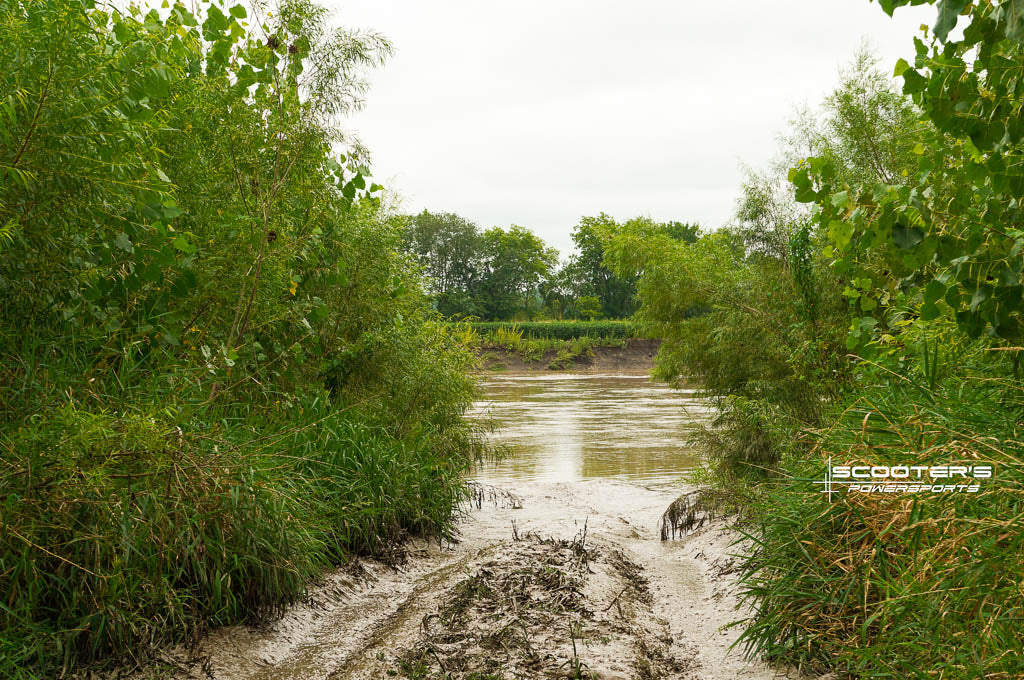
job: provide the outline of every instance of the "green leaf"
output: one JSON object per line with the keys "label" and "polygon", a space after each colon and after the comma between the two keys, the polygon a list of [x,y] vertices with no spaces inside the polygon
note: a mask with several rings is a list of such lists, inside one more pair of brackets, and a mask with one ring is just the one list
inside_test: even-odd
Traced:
{"label": "green leaf", "polygon": [[132,36],[132,33],[123,21],[117,20],[114,26],[114,34],[117,40],[122,43],[128,43]]}
{"label": "green leaf", "polygon": [[911,0],[879,0],[879,4],[885,13],[892,17],[895,9],[900,6],[906,5]]}
{"label": "green leaf", "polygon": [[903,94],[912,94],[924,90],[928,81],[915,70],[908,68],[902,75],[904,79]]}
{"label": "green leaf", "polygon": [[998,6],[994,15],[1000,27],[1008,38],[1018,43],[1024,44],[1024,0],[1004,0]]}
{"label": "green leaf", "polygon": [[189,255],[195,253],[195,248],[183,235],[179,235],[172,241],[173,245],[177,250]]}
{"label": "green leaf", "polygon": [[140,273],[141,278],[152,283],[159,283],[162,279],[163,275],[162,268],[157,262],[152,262],[141,269],[139,273]]}
{"label": "green leaf", "polygon": [[91,286],[83,291],[83,297],[87,300],[93,302],[97,301],[103,296],[103,292],[100,286],[96,285]]}
{"label": "green leaf", "polygon": [[178,206],[171,204],[166,204],[161,206],[160,211],[165,219],[173,219],[183,214],[183,211]]}
{"label": "green leaf", "polygon": [[176,257],[176,249],[169,244],[163,247],[158,253],[156,259],[157,263],[163,267],[167,267],[174,264]]}
{"label": "green leaf", "polygon": [[185,297],[196,284],[196,277],[193,271],[189,269],[184,269],[171,287],[171,294],[177,297]]}
{"label": "green leaf", "polygon": [[1016,239],[1012,248],[1010,252],[1010,257],[1016,257],[1024,248],[1024,237]]}
{"label": "green leaf", "polygon": [[900,57],[897,62],[894,69],[893,76],[896,77],[902,76],[904,72],[908,70],[910,66],[907,61]]}
{"label": "green leaf", "polygon": [[134,252],[134,248],[130,239],[124,232],[118,232],[114,238],[114,244],[120,249],[126,252],[130,253]]}
{"label": "green leaf", "polygon": [[938,318],[941,314],[939,307],[933,303],[926,303],[920,307],[920,318],[925,321],[930,321]]}
{"label": "green leaf", "polygon": [[926,304],[934,302],[942,298],[946,291],[946,287],[943,283],[933,279],[927,286],[924,293],[924,300]]}
{"label": "green leaf", "polygon": [[1018,261],[1015,266],[1007,266],[1000,274],[998,280],[1001,286],[1014,287],[1021,285],[1021,265]]}
{"label": "green leaf", "polygon": [[207,7],[207,17],[203,24],[203,30],[204,38],[209,41],[215,42],[230,25],[229,20],[216,5],[212,4]]}
{"label": "green leaf", "polygon": [[941,42],[945,42],[949,32],[955,27],[959,16],[964,9],[968,4],[969,0],[940,0],[938,7],[938,17],[933,32],[936,38]]}
{"label": "green leaf", "polygon": [[972,297],[969,308],[971,312],[975,312],[980,305],[989,297],[989,290],[984,286],[979,286],[975,291]]}
{"label": "green leaf", "polygon": [[229,9],[229,14],[234,17],[238,19],[244,19],[247,15],[246,10],[241,4],[236,4]]}
{"label": "green leaf", "polygon": [[924,238],[924,233],[920,228],[914,227],[909,227],[898,223],[893,226],[893,241],[897,247],[904,250],[908,250],[918,245]]}
{"label": "green leaf", "polygon": [[151,99],[166,98],[169,94],[168,81],[160,76],[154,71],[145,79],[144,88],[145,95]]}
{"label": "green leaf", "polygon": [[839,249],[844,249],[850,242],[853,232],[853,226],[846,222],[834,221],[830,221],[827,231],[830,239]]}

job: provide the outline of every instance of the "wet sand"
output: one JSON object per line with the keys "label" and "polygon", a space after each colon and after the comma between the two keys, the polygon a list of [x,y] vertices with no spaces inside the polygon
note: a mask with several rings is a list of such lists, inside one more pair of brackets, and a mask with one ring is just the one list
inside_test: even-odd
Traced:
{"label": "wet sand", "polygon": [[168,655],[184,677],[224,680],[356,680],[383,678],[541,678],[545,677],[763,679],[787,676],[730,648],[741,630],[728,624],[743,618],[735,594],[735,534],[720,520],[676,541],[660,541],[658,520],[668,505],[689,488],[680,479],[696,460],[686,441],[693,428],[708,417],[708,408],[691,393],[651,384],[643,375],[491,375],[472,416],[492,420],[495,442],[509,449],[506,459],[482,465],[474,474],[479,503],[466,508],[455,544],[412,543],[407,563],[398,569],[367,561],[359,569],[334,573],[312,590],[310,598],[264,629],[240,626],[214,631],[190,656],[179,650]]}
{"label": "wet sand", "polygon": [[[762,664],[745,661],[737,650],[729,650],[740,629],[725,627],[744,615],[736,609],[732,569],[735,536],[718,522],[677,541],[660,542],[657,529],[658,518],[680,489],[649,488],[631,481],[596,479],[577,482],[525,482],[507,487],[519,497],[518,509],[500,499],[470,511],[462,524],[462,540],[452,547],[417,543],[406,566],[397,570],[370,563],[364,579],[338,573],[315,590],[309,602],[294,608],[282,619],[263,630],[235,627],[217,631],[201,644],[200,656],[209,656],[180,677],[265,680],[352,679],[399,677],[442,677],[441,665],[454,661],[466,669],[479,669],[496,660],[504,677],[563,677],[575,659],[600,678],[768,679],[784,675]],[[446,611],[473,578],[503,579],[536,563],[554,562],[540,539],[555,539],[570,551],[586,527],[584,549],[593,551],[574,612],[557,612],[556,623],[545,619],[521,635],[544,663],[532,670],[519,653],[488,648],[485,643],[509,616],[498,603],[484,602],[456,631],[473,631],[477,639],[462,640],[456,655],[436,642],[450,638],[430,630],[430,621]],[[406,672],[413,668],[427,669],[423,676]],[[525,621],[541,614],[526,612]],[[542,592],[545,584],[531,584]]]}

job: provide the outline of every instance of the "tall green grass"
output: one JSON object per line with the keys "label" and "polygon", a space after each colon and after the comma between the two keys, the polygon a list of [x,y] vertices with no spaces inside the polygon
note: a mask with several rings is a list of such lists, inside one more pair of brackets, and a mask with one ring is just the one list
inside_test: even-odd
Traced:
{"label": "tall green grass", "polygon": [[[816,445],[811,455],[794,455],[782,460],[782,479],[751,498],[754,521],[750,532],[755,548],[743,565],[743,582],[755,612],[741,638],[748,650],[816,672],[831,668],[856,677],[1024,678],[1024,589],[1024,530],[1024,385],[1015,376],[1011,361],[1000,361],[982,346],[949,350],[939,362],[938,341],[920,355],[921,365],[897,376],[884,366],[864,367],[864,387],[829,428],[814,433]],[[829,455],[834,464],[927,465],[994,463],[995,473],[978,494],[839,494],[830,501],[811,481],[823,479]]]}
{"label": "tall green grass", "polygon": [[5,594],[0,610],[0,676],[52,678],[63,670],[106,657],[143,656],[155,645],[192,637],[211,626],[264,619],[300,595],[309,579],[356,554],[390,555],[408,533],[450,535],[458,503],[465,493],[460,477],[470,458],[449,455],[426,434],[403,441],[331,407],[324,398],[311,397],[271,424],[253,418],[211,423],[208,429],[183,430],[148,414],[96,414],[68,405],[48,419],[24,427],[4,439],[0,467],[0,592]]}
{"label": "tall green grass", "polygon": [[[400,385],[391,391],[390,402],[414,421],[390,415],[373,393],[344,403],[316,384],[285,393],[260,392],[211,405],[208,384],[182,368],[153,371],[151,362],[163,360],[124,352],[115,363],[99,362],[67,336],[60,353],[29,330],[4,358],[3,427],[0,431],[0,678],[45,679],[144,660],[160,645],[194,638],[213,626],[265,620],[302,595],[311,579],[359,554],[398,558],[403,540],[411,534],[450,537],[466,490],[462,477],[479,445],[473,431],[444,415],[458,399],[442,392],[431,396],[445,405],[410,413]],[[407,369],[429,383],[431,365]]]}

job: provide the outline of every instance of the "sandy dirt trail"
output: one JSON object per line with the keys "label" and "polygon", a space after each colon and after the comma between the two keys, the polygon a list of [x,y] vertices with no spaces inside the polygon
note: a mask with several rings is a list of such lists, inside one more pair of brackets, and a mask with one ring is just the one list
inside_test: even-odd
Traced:
{"label": "sandy dirt trail", "polygon": [[760,663],[745,661],[737,650],[729,650],[740,630],[724,626],[741,617],[733,591],[731,536],[721,523],[708,525],[683,539],[660,542],[657,520],[684,487],[649,487],[608,478],[568,482],[520,482],[505,487],[519,502],[500,495],[469,511],[461,524],[461,540],[453,546],[414,544],[408,562],[398,571],[375,563],[364,564],[365,574],[336,573],[315,588],[308,602],[293,607],[282,619],[261,630],[238,626],[215,632],[200,645],[200,662],[192,662],[180,676],[224,680],[357,680],[383,678],[626,678],[759,679],[791,677]]}

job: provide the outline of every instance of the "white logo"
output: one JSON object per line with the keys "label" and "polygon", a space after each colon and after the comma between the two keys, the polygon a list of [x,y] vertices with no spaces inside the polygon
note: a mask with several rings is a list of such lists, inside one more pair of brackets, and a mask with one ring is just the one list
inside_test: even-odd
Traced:
{"label": "white logo", "polygon": [[979,481],[993,478],[993,468],[992,464],[960,465],[834,465],[829,456],[824,480],[813,482],[824,487],[820,493],[827,493],[830,501],[833,495],[845,488],[847,493],[979,493],[981,486]]}

